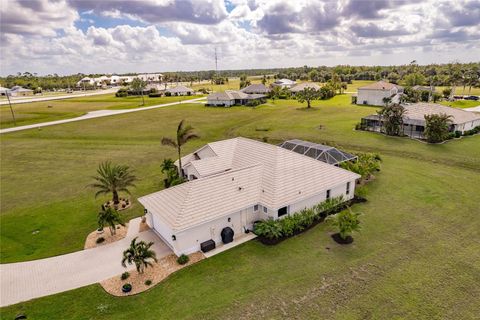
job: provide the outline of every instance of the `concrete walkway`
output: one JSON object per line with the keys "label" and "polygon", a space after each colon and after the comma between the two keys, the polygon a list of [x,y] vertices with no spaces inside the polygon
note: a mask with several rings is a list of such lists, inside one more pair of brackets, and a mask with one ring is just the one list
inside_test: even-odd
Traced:
{"label": "concrete walkway", "polygon": [[[10,102],[13,106],[13,104],[18,104],[35,102],[55,100],[59,100],[72,98],[83,97],[113,93],[119,90],[119,87],[109,89],[97,91],[93,91],[85,93],[79,92],[71,94],[59,95],[44,96],[22,97],[23,98],[17,97],[10,97]],[[0,99],[0,105],[9,105],[8,99]]]}
{"label": "concrete walkway", "polygon": [[135,269],[134,264],[126,269],[121,266],[122,253],[128,247],[132,239],[137,236],[141,240],[154,242],[152,248],[156,253],[158,259],[173,253],[169,247],[151,230],[139,233],[140,218],[130,220],[126,237],[116,242],[95,248],[80,251],[69,254],[38,260],[0,265],[0,306],[2,307],[36,298],[66,291],[93,284],[120,274],[128,270]]}
{"label": "concrete walkway", "polygon": [[149,110],[159,108],[180,104],[185,103],[196,103],[194,102],[202,103],[199,101],[206,99],[205,97],[181,101],[146,107],[141,107],[132,109],[114,110],[100,110],[89,112],[82,116],[74,118],[40,123],[29,125],[15,127],[3,129],[0,130],[0,134],[44,127],[49,126],[67,123],[85,120],[103,117],[136,112]]}

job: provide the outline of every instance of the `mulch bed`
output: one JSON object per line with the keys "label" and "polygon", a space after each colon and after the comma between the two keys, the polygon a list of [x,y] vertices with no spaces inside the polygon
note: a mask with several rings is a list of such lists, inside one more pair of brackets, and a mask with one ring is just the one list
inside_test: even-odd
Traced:
{"label": "mulch bed", "polygon": [[[121,275],[119,275],[103,281],[99,283],[107,293],[116,296],[128,296],[137,294],[147,290],[164,280],[173,273],[181,269],[204,259],[205,257],[202,252],[197,252],[189,255],[190,260],[187,264],[181,265],[177,263],[177,256],[174,254],[169,255],[161,259],[151,267],[146,268],[143,274],[139,274],[135,269],[129,271],[130,275],[127,279],[121,281]],[[132,290],[125,294],[122,290],[122,286],[128,283],[132,285]],[[152,281],[149,286],[144,283],[148,280]]]}
{"label": "mulch bed", "polygon": [[331,235],[332,239],[337,243],[342,245],[351,244],[354,240],[352,236],[348,236],[344,239],[342,239],[339,233],[336,233]]}
{"label": "mulch bed", "polygon": [[131,207],[132,206],[132,202],[128,199],[124,198],[121,198],[118,204],[114,204],[113,200],[111,200],[103,204],[103,205],[105,208],[112,207],[116,210],[119,211],[125,210]]}
{"label": "mulch bed", "polygon": [[[326,217],[322,217],[318,220],[314,220],[314,222],[309,226],[303,230],[299,232],[295,232],[292,236],[284,236],[279,238],[273,239],[266,238],[258,235],[257,239],[262,243],[266,245],[274,245],[279,243],[287,239],[297,235],[305,232],[316,226],[318,224],[324,222],[324,221]],[[360,197],[355,196],[354,198],[346,202],[339,206],[333,211],[329,214],[331,215],[335,214],[341,211],[346,209],[348,207],[358,203],[363,203],[367,201],[367,199]],[[353,238],[352,241],[353,243]]]}
{"label": "mulch bed", "polygon": [[[96,229],[88,235],[85,242],[84,249],[92,248],[100,246],[117,241],[122,239],[126,236],[128,228],[128,223],[126,223],[124,227],[120,225],[117,225],[116,233],[112,236],[108,227],[105,227],[103,233],[98,233]],[[99,237],[103,237],[105,240],[102,242],[97,244],[96,242]]]}

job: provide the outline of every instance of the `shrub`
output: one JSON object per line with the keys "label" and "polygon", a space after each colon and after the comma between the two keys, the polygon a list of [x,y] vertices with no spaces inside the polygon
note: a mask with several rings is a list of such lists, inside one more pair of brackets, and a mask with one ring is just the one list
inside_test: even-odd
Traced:
{"label": "shrub", "polygon": [[105,238],[104,237],[100,237],[96,239],[96,243],[99,244],[104,242],[105,240]]}
{"label": "shrub", "polygon": [[359,122],[355,124],[355,130],[362,130],[362,126],[360,122]]}
{"label": "shrub", "polygon": [[462,134],[462,132],[460,131],[456,131],[454,132],[455,138],[460,138]]}
{"label": "shrub", "polygon": [[118,90],[115,95],[117,97],[127,97],[128,95],[128,90],[126,88],[122,88]]}
{"label": "shrub", "polygon": [[328,221],[334,226],[338,229],[341,238],[345,240],[351,233],[360,229],[359,213],[354,213],[349,207],[348,210],[341,211],[340,213],[328,217]]}
{"label": "shrub", "polygon": [[296,229],[295,228],[296,222],[293,216],[288,216],[284,218],[280,220],[279,220],[283,236],[289,237],[294,235]]}
{"label": "shrub", "polygon": [[167,97],[172,96],[171,92],[166,91],[165,93],[165,97],[166,95]]}
{"label": "shrub", "polygon": [[323,218],[333,213],[337,208],[338,207],[344,203],[344,199],[342,195],[338,197],[330,198],[318,204],[314,207],[314,211],[317,217],[319,218]]}
{"label": "shrub", "polygon": [[129,278],[130,274],[129,272],[124,272],[123,274],[122,272],[121,279],[121,280],[125,280]]}
{"label": "shrub", "polygon": [[253,107],[257,106],[261,104],[261,101],[257,100],[251,100],[247,102],[246,106],[250,106]]}
{"label": "shrub", "polygon": [[152,280],[149,279],[145,281],[144,284],[148,286],[150,286],[152,284]]}
{"label": "shrub", "polygon": [[207,94],[210,92],[208,90],[204,88],[200,88],[198,91],[203,94]]}
{"label": "shrub", "polygon": [[347,161],[340,164],[341,168],[354,172],[361,175],[362,179],[368,179],[372,176],[374,172],[380,170],[380,166],[381,158],[378,154],[372,153],[362,153],[357,155],[358,159],[355,162],[351,161]]}
{"label": "shrub", "polygon": [[160,92],[152,92],[154,93],[150,93],[148,96],[152,98],[157,97],[162,97],[162,93]]}
{"label": "shrub", "polygon": [[177,263],[181,264],[179,265],[183,265],[185,264],[189,261],[189,257],[187,255],[184,254],[180,255],[177,259]]}
{"label": "shrub", "polygon": [[269,219],[258,222],[255,226],[254,233],[259,236],[264,237],[271,240],[276,239],[282,237],[282,228],[279,220],[274,220],[270,218]]}

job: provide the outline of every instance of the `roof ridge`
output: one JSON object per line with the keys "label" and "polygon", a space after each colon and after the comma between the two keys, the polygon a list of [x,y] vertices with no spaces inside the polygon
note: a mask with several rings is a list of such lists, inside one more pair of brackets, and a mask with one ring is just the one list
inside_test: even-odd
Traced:
{"label": "roof ridge", "polygon": [[[180,209],[176,217],[175,218],[175,225],[176,227],[181,224],[180,223],[180,222],[183,218],[184,209],[185,209],[187,202],[189,198],[190,193],[192,189],[192,183],[188,184],[190,182],[186,182],[186,183],[188,186],[188,190],[185,192],[184,197],[184,201],[182,201],[182,203],[180,207]],[[192,181],[193,182],[196,180]]]}

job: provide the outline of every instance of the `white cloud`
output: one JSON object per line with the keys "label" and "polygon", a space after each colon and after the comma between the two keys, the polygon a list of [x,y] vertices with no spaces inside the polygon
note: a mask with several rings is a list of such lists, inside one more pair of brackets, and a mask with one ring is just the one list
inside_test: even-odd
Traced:
{"label": "white cloud", "polygon": [[[451,5],[445,1],[430,0],[423,2],[378,1],[365,7],[347,0],[338,1],[230,0],[233,10],[227,14],[223,1],[219,0],[178,1],[168,0],[110,1],[75,0],[51,2],[44,0],[32,1],[12,0],[8,7],[2,6],[2,33],[0,39],[2,46],[1,68],[3,74],[24,71],[44,73],[109,72],[131,72],[214,69],[213,52],[217,47],[220,58],[219,67],[223,69],[279,67],[326,64],[331,65],[349,63],[388,64],[407,63],[412,56],[423,63],[457,60],[479,60],[475,55],[480,46],[480,28],[474,17],[480,10],[480,1],[460,1]],[[113,19],[142,20],[142,27],[123,24],[110,28],[98,27],[98,19]],[[76,21],[90,22],[90,26],[83,31],[74,26]],[[12,15],[3,20],[5,9]]]}

